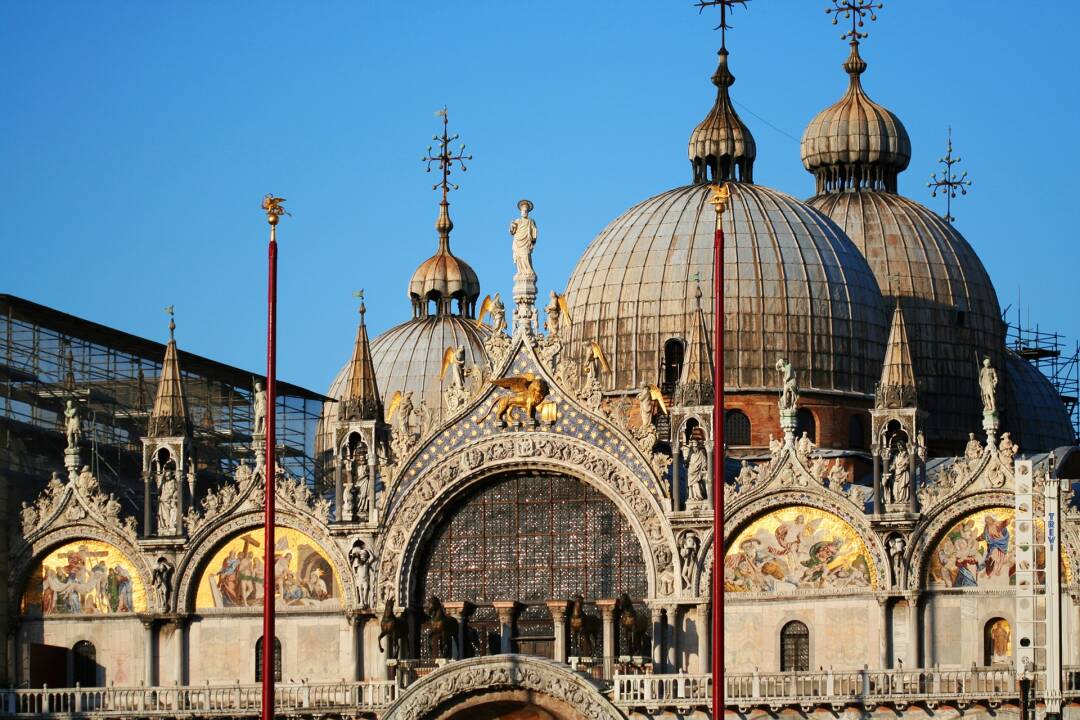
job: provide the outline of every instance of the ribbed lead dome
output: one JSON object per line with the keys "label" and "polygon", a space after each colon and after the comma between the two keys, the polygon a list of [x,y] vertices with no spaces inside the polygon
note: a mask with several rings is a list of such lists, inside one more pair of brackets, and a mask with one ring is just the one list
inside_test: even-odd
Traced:
{"label": "ribbed lead dome", "polygon": [[862,88],[860,77],[868,65],[859,55],[857,42],[851,42],[851,54],[843,66],[849,77],[849,89],[838,102],[818,114],[805,129],[801,143],[801,156],[805,168],[815,175],[818,194],[830,191],[865,188],[897,192],[897,175],[908,167],[911,154],[910,140],[905,128],[897,116],[886,108],[872,101]]}
{"label": "ribbed lead dome", "polygon": [[[731,199],[725,214],[726,384],[729,389],[773,389],[779,384],[775,364],[780,355],[791,361],[804,388],[870,395],[881,373],[887,317],[877,283],[862,256],[840,229],[824,215],[782,192],[743,183],[731,183]],[[700,184],[677,188],[644,201],[614,220],[587,246],[566,287],[572,322],[572,352],[581,358],[589,341],[598,340],[613,369],[606,381],[609,389],[626,389],[657,382],[665,341],[690,338],[698,287],[704,294],[702,305],[711,321],[713,276],[712,267],[715,213],[708,201],[713,186]]]}
{"label": "ribbed lead dome", "polygon": [[753,164],[756,157],[756,144],[749,129],[734,110],[728,91],[735,80],[728,67],[728,51],[722,47],[719,51],[719,64],[711,80],[717,88],[716,102],[706,117],[691,133],[688,151],[693,170],[694,183],[732,181],[753,182]]}
{"label": "ribbed lead dome", "polygon": [[458,315],[473,318],[480,292],[480,285],[477,275],[468,263],[454,255],[450,250],[449,235],[454,226],[449,215],[447,202],[445,197],[440,205],[440,212],[435,226],[439,234],[439,245],[436,254],[424,261],[413,274],[409,282],[408,291],[414,310],[414,318],[428,315],[429,303],[435,303],[435,314],[451,314],[453,301],[459,302]]}

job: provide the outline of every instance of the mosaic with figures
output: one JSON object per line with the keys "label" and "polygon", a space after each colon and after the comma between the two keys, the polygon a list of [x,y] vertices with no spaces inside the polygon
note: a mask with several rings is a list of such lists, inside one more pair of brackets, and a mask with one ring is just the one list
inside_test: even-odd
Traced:
{"label": "mosaic with figures", "polygon": [[801,506],[792,506],[771,512],[757,519],[741,532],[731,545],[725,559],[725,589],[729,592],[785,592],[809,589],[875,588],[877,584],[875,568],[864,543],[852,527],[835,515],[816,508]]}
{"label": "mosaic with figures", "polygon": [[[1015,566],[1014,509],[1001,507],[980,510],[965,517],[947,530],[937,544],[929,559],[928,580],[931,586],[955,588],[1006,588],[1014,584]],[[1038,561],[1041,568],[1043,561],[1041,556]]]}
{"label": "mosaic with figures", "polygon": [[118,549],[109,543],[93,540],[78,540],[56,548],[43,558],[31,574],[22,602],[22,613],[26,615],[108,615],[126,613],[145,612],[147,608],[145,590],[138,574],[130,560]]}

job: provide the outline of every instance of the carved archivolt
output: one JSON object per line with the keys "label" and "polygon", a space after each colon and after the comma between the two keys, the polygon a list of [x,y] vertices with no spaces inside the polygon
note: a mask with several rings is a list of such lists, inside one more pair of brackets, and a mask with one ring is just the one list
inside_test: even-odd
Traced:
{"label": "carved archivolt", "polygon": [[659,505],[636,476],[582,440],[541,432],[509,433],[484,438],[467,446],[438,465],[429,466],[416,480],[397,506],[390,508],[380,556],[379,582],[380,598],[394,597],[401,606],[406,605],[420,542],[439,511],[455,497],[473,485],[508,471],[535,470],[554,472],[588,482],[612,500],[629,521],[641,544],[647,568],[650,595],[667,596],[674,593],[674,582],[667,583],[657,578],[674,577],[674,538]]}
{"label": "carved archivolt", "polygon": [[515,655],[496,655],[455,662],[424,677],[408,688],[399,699],[383,716],[383,720],[419,720],[435,717],[440,709],[449,710],[456,704],[478,696],[491,695],[508,690],[522,690],[548,697],[572,710],[575,717],[587,720],[621,720],[625,717],[589,682],[563,665],[539,658]]}

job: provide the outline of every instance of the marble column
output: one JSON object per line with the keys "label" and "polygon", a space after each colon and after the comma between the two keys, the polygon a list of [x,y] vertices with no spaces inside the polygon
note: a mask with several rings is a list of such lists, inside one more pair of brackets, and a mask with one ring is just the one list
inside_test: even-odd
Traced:
{"label": "marble column", "polygon": [[372,658],[372,662],[366,666],[367,679],[376,680],[387,680],[389,676],[387,665],[387,644],[384,638],[383,645],[384,651],[380,652],[377,638],[381,630],[379,617],[366,617],[362,623],[362,630],[363,642],[362,651],[366,658]]}
{"label": "marble column", "polygon": [[672,511],[678,511],[682,509],[681,485],[682,468],[681,445],[678,428],[676,428],[674,433],[672,459],[672,486],[671,490],[672,506]]}
{"label": "marble column", "polygon": [[664,629],[662,608],[658,606],[650,607],[652,630],[652,660],[655,674],[663,671],[663,664],[664,660],[663,651]]}
{"label": "marble column", "polygon": [[873,511],[875,515],[881,515],[882,483],[882,463],[878,447],[875,443],[871,449],[873,460]]}
{"label": "marble column", "polygon": [[605,678],[612,678],[614,669],[614,659],[616,655],[615,623],[616,609],[619,601],[615,599],[601,599],[596,601],[596,605],[600,609],[602,617],[602,627],[603,651],[602,655]]}
{"label": "marble column", "polygon": [[173,634],[175,658],[174,665],[174,681],[176,685],[181,686],[186,684],[185,660],[186,648],[186,641],[187,619],[178,617],[174,621],[174,625],[175,629]]}
{"label": "marble column", "polygon": [[456,639],[456,647],[454,659],[463,659],[467,657],[466,647],[468,618],[472,613],[475,607],[470,603],[466,601],[464,602],[448,602],[444,603],[444,608],[448,614],[456,620],[458,624],[458,633]]}
{"label": "marble column", "polygon": [[666,609],[665,638],[665,664],[668,672],[676,672],[678,665],[678,656],[677,629],[679,609],[678,605],[669,605]]}
{"label": "marble column", "polygon": [[908,659],[909,667],[913,669],[921,667],[921,648],[922,642],[920,617],[921,611],[918,595],[909,595],[907,599],[908,607]]}
{"label": "marble column", "polygon": [[342,475],[343,471],[342,465],[343,463],[342,457],[334,456],[334,501],[335,521],[340,522],[346,520],[343,513],[344,487]]}
{"label": "marble column", "polygon": [[368,470],[367,491],[369,495],[369,507],[367,520],[370,524],[374,524],[378,522],[378,511],[376,489],[377,469],[376,454],[373,444],[368,454]]}
{"label": "marble column", "polygon": [[707,673],[711,671],[711,660],[710,656],[711,648],[711,637],[710,626],[711,616],[709,603],[699,603],[696,608],[696,620],[698,644],[698,655],[699,673]]}
{"label": "marble column", "polygon": [[353,657],[353,681],[359,681],[363,680],[364,668],[364,654],[363,631],[365,620],[364,616],[356,613],[351,613],[347,616],[350,627],[351,645],[351,649]]}
{"label": "marble column", "polygon": [[567,630],[566,621],[568,605],[567,601],[563,600],[549,601],[546,604],[552,616],[554,633],[554,638],[553,661],[565,663],[567,660]]}
{"label": "marble column", "polygon": [[516,601],[501,601],[492,603],[496,610],[500,624],[500,653],[507,654],[514,652],[513,645],[514,627],[519,606]]}
{"label": "marble column", "polygon": [[890,668],[889,648],[890,644],[889,615],[889,610],[890,598],[886,597],[878,597],[879,611],[879,668],[883,670]]}
{"label": "marble column", "polygon": [[144,685],[150,687],[154,685],[155,651],[155,635],[154,620],[147,618],[143,618],[142,622],[144,629]]}
{"label": "marble column", "polygon": [[152,502],[153,504],[153,482],[151,473],[148,472],[144,474],[144,493],[143,516],[143,537],[151,537],[153,533]]}

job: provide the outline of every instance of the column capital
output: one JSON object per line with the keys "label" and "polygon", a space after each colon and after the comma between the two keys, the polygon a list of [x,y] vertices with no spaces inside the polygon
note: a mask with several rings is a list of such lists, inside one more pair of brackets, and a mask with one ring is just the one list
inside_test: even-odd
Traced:
{"label": "column capital", "polygon": [[456,601],[452,602],[444,602],[443,606],[447,613],[456,619],[460,620],[472,615],[475,610],[475,606],[470,601]]}
{"label": "column capital", "polygon": [[549,600],[544,603],[548,607],[554,621],[559,622],[565,620],[569,604],[567,600]]}
{"label": "column capital", "polygon": [[159,619],[155,616],[146,614],[139,614],[138,617],[139,620],[142,624],[145,629],[152,629],[157,621]]}
{"label": "column capital", "polygon": [[500,622],[511,622],[516,614],[522,608],[521,604],[516,601],[496,601],[492,603],[498,615]]}
{"label": "column capital", "polygon": [[611,599],[598,599],[595,603],[600,610],[604,620],[608,620],[614,617],[619,601],[613,598]]}

